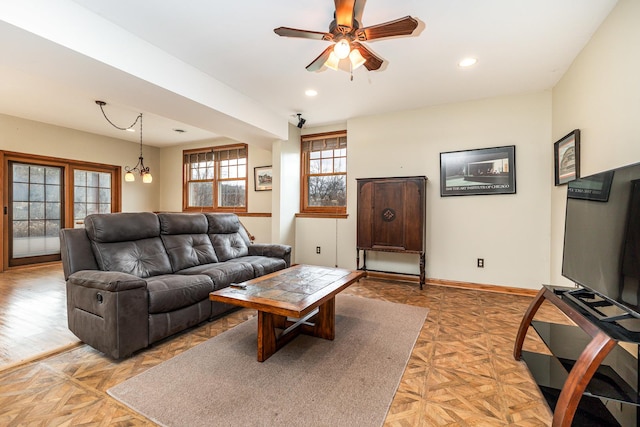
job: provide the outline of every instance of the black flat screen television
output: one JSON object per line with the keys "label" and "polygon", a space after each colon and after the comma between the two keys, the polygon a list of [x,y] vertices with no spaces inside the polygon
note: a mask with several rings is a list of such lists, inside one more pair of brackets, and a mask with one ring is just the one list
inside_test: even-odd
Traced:
{"label": "black flat screen television", "polygon": [[562,275],[580,286],[568,293],[571,298],[580,303],[600,320],[615,322],[622,326],[630,320],[634,326],[631,330],[638,329],[640,315],[640,162],[575,180],[568,183],[562,270]]}

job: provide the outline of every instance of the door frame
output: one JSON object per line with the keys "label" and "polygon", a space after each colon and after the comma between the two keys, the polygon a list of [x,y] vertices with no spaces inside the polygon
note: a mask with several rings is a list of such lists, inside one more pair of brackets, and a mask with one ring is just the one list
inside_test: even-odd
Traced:
{"label": "door frame", "polygon": [[122,196],[121,185],[122,181],[121,166],[75,160],[0,150],[0,175],[2,179],[2,185],[0,189],[0,199],[2,203],[3,220],[0,229],[0,237],[2,241],[0,248],[0,271],[23,267],[21,266],[9,267],[9,240],[8,225],[9,184],[9,175],[8,166],[9,162],[16,162],[60,167],[64,170],[62,179],[63,191],[62,198],[64,206],[63,211],[63,228],[74,228],[73,201],[73,170],[78,169],[110,173],[112,177],[111,182],[111,212],[121,212]]}

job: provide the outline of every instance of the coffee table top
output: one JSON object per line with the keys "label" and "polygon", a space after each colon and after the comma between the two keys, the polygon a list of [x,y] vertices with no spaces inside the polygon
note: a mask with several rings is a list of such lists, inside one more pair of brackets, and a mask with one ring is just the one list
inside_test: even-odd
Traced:
{"label": "coffee table top", "polygon": [[287,316],[300,317],[322,304],[359,279],[364,276],[364,272],[336,268],[305,265],[297,265],[237,285],[242,286],[243,289],[231,286],[211,293],[209,298],[213,301],[224,302],[245,307]]}

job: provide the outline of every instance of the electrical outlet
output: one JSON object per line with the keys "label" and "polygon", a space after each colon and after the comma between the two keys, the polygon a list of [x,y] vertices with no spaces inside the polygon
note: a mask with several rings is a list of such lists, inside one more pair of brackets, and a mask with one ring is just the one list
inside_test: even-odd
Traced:
{"label": "electrical outlet", "polygon": [[321,248],[322,247],[318,246],[316,248],[316,254],[320,254],[321,252]]}
{"label": "electrical outlet", "polygon": [[480,268],[484,268],[484,259],[482,258],[478,258],[477,261],[477,267]]}

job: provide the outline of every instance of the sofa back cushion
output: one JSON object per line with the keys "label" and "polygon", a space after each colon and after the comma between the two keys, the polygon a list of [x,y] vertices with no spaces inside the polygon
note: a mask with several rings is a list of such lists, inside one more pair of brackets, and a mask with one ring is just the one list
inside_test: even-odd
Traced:
{"label": "sofa back cushion", "polygon": [[160,224],[156,214],[147,212],[141,213],[122,213],[89,215],[85,220],[85,229],[90,240],[93,252],[100,269],[106,271],[119,271],[135,275],[142,278],[163,274],[168,274],[172,272],[169,258],[160,238]]}
{"label": "sofa back cushion", "polygon": [[160,222],[161,238],[166,249],[174,272],[198,265],[219,262],[210,239],[207,233],[208,227],[208,223],[206,217],[202,214],[168,213],[160,213],[158,216]]}
{"label": "sofa back cushion", "polygon": [[221,214],[207,213],[205,216],[208,222],[208,233],[219,261],[225,261],[230,259],[248,255],[248,249],[249,241],[245,231],[241,224],[237,215],[233,214]]}

